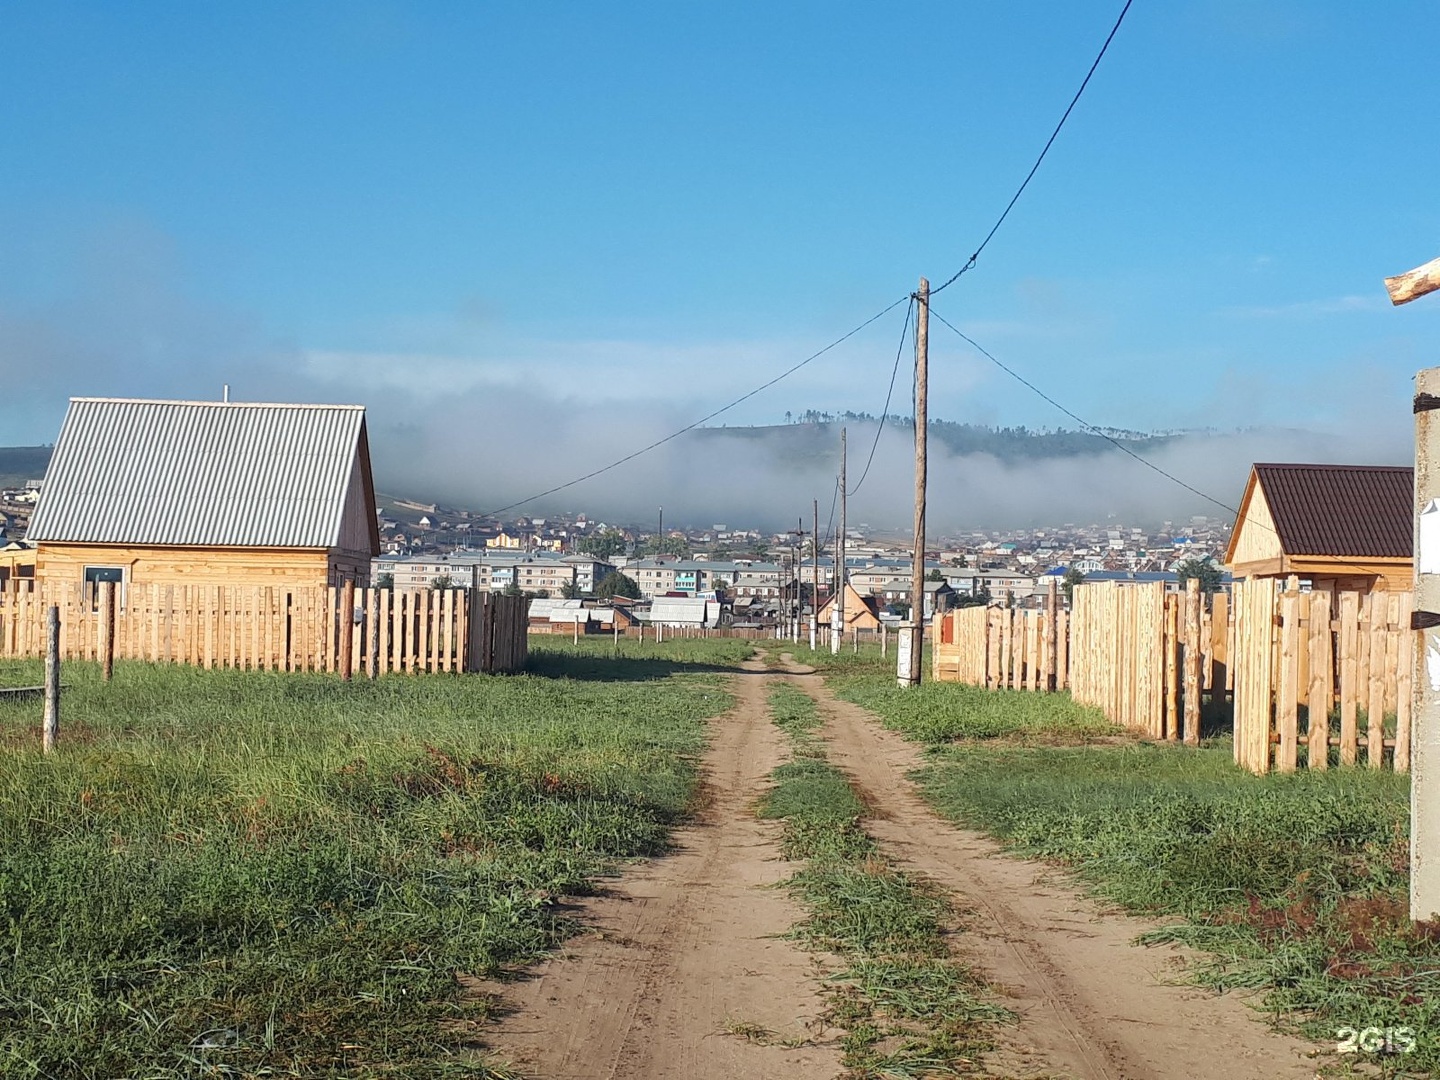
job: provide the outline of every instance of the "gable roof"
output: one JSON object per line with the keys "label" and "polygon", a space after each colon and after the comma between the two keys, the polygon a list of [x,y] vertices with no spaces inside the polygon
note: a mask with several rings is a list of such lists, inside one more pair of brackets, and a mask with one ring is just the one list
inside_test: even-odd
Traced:
{"label": "gable roof", "polygon": [[1413,467],[1256,463],[1253,474],[1269,508],[1285,554],[1389,558],[1410,558],[1413,545]]}
{"label": "gable roof", "polygon": [[362,486],[372,554],[379,551],[364,408],[351,405],[306,405],[72,398],[46,473],[43,494],[31,524],[30,537],[39,541],[192,546],[339,547],[352,477]]}

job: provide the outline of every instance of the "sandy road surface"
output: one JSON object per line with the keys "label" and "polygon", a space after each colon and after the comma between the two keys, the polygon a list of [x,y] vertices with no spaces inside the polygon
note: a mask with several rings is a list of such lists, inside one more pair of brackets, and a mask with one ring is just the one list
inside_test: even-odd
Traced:
{"label": "sandy road surface", "polygon": [[792,675],[793,681],[821,703],[831,761],[847,772],[877,816],[866,825],[891,858],[951,890],[961,911],[972,912],[957,947],[1007,993],[1006,1004],[1022,1016],[1019,1027],[1000,1033],[1006,1048],[994,1064],[1005,1073],[1070,1077],[1085,1080],[1283,1080],[1315,1077],[1310,1044],[1271,1033],[1236,995],[1218,996],[1174,983],[1181,953],[1171,948],[1140,948],[1130,943],[1151,924],[1102,910],[1043,864],[1002,856],[993,840],[946,823],[917,794],[905,775],[923,761],[915,746],[883,728],[867,710],[835,698],[815,675]]}
{"label": "sandy road surface", "polygon": [[[795,867],[780,860],[777,823],[758,821],[753,806],[768,785],[768,773],[789,756],[783,736],[769,720],[765,692],[773,679],[758,663],[733,680],[738,706],[716,722],[704,765],[707,801],[697,823],[676,832],[677,853],[634,869],[599,897],[582,903],[581,917],[591,929],[536,969],[533,979],[505,987],[501,998],[513,1011],[487,1038],[494,1053],[534,1080],[705,1080],[833,1078],[841,1072],[838,1032],[821,1030],[823,1005],[811,957],[780,937],[802,916],[784,890],[767,887],[789,876]],[[758,1042],[735,1032],[743,1024],[775,1033]]]}

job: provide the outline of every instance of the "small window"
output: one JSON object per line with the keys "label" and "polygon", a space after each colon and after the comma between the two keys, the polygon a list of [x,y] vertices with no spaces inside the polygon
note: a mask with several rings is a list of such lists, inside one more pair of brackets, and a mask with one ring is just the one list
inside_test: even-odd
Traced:
{"label": "small window", "polygon": [[98,610],[100,595],[99,585],[105,581],[115,584],[115,599],[117,603],[123,604],[124,571],[123,567],[93,566],[85,566],[84,571],[84,585],[92,610]]}
{"label": "small window", "polygon": [[87,585],[97,585],[103,582],[109,582],[119,584],[124,582],[124,571],[122,567],[88,566],[84,568],[84,580]]}

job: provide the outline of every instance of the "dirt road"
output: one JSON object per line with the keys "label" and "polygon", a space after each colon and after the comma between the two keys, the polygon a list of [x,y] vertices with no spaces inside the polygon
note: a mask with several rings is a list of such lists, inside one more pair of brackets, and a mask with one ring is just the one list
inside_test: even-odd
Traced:
{"label": "dirt road", "polygon": [[1006,1046],[995,1066],[1015,1075],[1052,1075],[1087,1080],[1307,1080],[1316,1074],[1310,1044],[1271,1033],[1235,994],[1222,997],[1176,983],[1182,955],[1178,949],[1137,947],[1130,942],[1153,925],[1102,909],[1046,865],[1001,855],[993,840],[948,824],[920,799],[904,775],[922,763],[917,748],[884,728],[865,709],[834,698],[817,675],[799,675],[792,680],[821,703],[831,761],[847,772],[877,816],[866,826],[894,861],[944,886],[968,915],[966,930],[957,943],[961,952],[1006,992],[1006,1004],[1022,1016],[1019,1026],[1000,1034]]}
{"label": "dirt road", "polygon": [[820,702],[831,761],[846,771],[875,815],[866,825],[895,864],[921,874],[950,891],[966,925],[954,939],[961,957],[990,977],[1021,1021],[1001,1031],[1002,1049],[989,1064],[994,1076],[1121,1080],[1306,1080],[1316,1074],[1309,1044],[1272,1034],[1241,1001],[1176,984],[1180,951],[1131,945],[1148,924],[1100,909],[1044,865],[1002,856],[992,841],[944,822],[919,798],[905,774],[921,761],[916,748],[881,727],[870,713],[834,698],[816,675],[769,673],[752,663],[734,680],[738,706],[717,722],[704,765],[707,801],[697,823],[677,833],[678,853],[635,868],[598,898],[583,903],[581,917],[591,929],[503,995],[510,1011],[489,1040],[494,1053],[533,1080],[697,1080],[834,1077],[842,1073],[839,1032],[825,1029],[816,961],[780,937],[803,915],[782,890],[770,888],[796,869],[779,858],[778,828],[753,814],[771,770],[789,756],[783,737],[769,720],[765,693],[773,680],[788,678]]}
{"label": "dirt road", "polygon": [[841,1072],[838,1032],[824,1030],[814,959],[781,937],[802,915],[783,890],[770,888],[796,869],[780,859],[778,824],[757,820],[753,807],[768,785],[768,773],[789,756],[784,738],[767,717],[766,690],[771,678],[758,663],[734,679],[737,707],[716,722],[704,765],[707,801],[697,823],[677,832],[677,853],[636,868],[599,898],[584,902],[581,916],[592,929],[538,968],[533,979],[507,988],[503,999],[514,1011],[487,1042],[522,1075],[540,1080],[720,1080],[786,1078],[829,1080]]}

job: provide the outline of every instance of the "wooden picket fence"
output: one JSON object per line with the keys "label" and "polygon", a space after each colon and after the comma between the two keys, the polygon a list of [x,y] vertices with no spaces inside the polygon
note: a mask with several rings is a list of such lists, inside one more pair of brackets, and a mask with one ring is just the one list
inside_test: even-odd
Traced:
{"label": "wooden picket fence", "polygon": [[1194,581],[1184,594],[1167,593],[1163,583],[1125,584],[1110,582],[1078,586],[1073,595],[1070,686],[1075,701],[1100,708],[1112,721],[1153,738],[1175,740],[1197,745],[1201,736],[1202,708],[1205,699],[1224,702],[1233,673],[1227,659],[1230,653],[1229,602],[1223,593],[1205,598]]}
{"label": "wooden picket fence", "polygon": [[1288,584],[1260,579],[1237,583],[1233,595],[1167,594],[1162,584],[1100,583],[1075,587],[1070,614],[1056,611],[1054,640],[1049,637],[1047,612],[973,608],[942,615],[934,637],[934,676],[937,681],[958,681],[994,689],[1069,690],[1075,701],[1100,708],[1109,719],[1147,737],[1198,744],[1207,703],[1212,720],[1221,721],[1225,710],[1232,711],[1235,762],[1254,773],[1328,767],[1332,754],[1342,766],[1364,761],[1371,766],[1408,771],[1411,717],[1411,593],[1302,592],[1294,578]]}
{"label": "wooden picket fence", "polygon": [[1254,773],[1294,771],[1297,767],[1328,768],[1333,747],[1340,765],[1356,764],[1363,748],[1366,765],[1408,771],[1410,762],[1412,657],[1415,631],[1410,629],[1412,593],[1301,591],[1293,579],[1286,584],[1272,579],[1241,582],[1235,586],[1234,654],[1235,658],[1234,749],[1236,762]]}
{"label": "wooden picket fence", "polygon": [[13,580],[0,587],[0,659],[43,656],[45,612],[53,605],[61,611],[61,659],[104,661],[105,657],[197,666],[275,671],[321,671],[375,675],[394,672],[510,672],[522,670],[528,659],[525,598],[478,593],[474,600],[466,590],[401,590],[335,587],[294,588],[211,585],[133,585],[117,590],[112,584],[40,583]]}
{"label": "wooden picket fence", "polygon": [[1068,661],[1070,615],[1061,609],[1019,610],[997,607],[968,607],[942,614],[936,622],[932,643],[932,668],[935,681],[957,681],[993,689],[1057,690],[1067,688],[1070,668]]}

